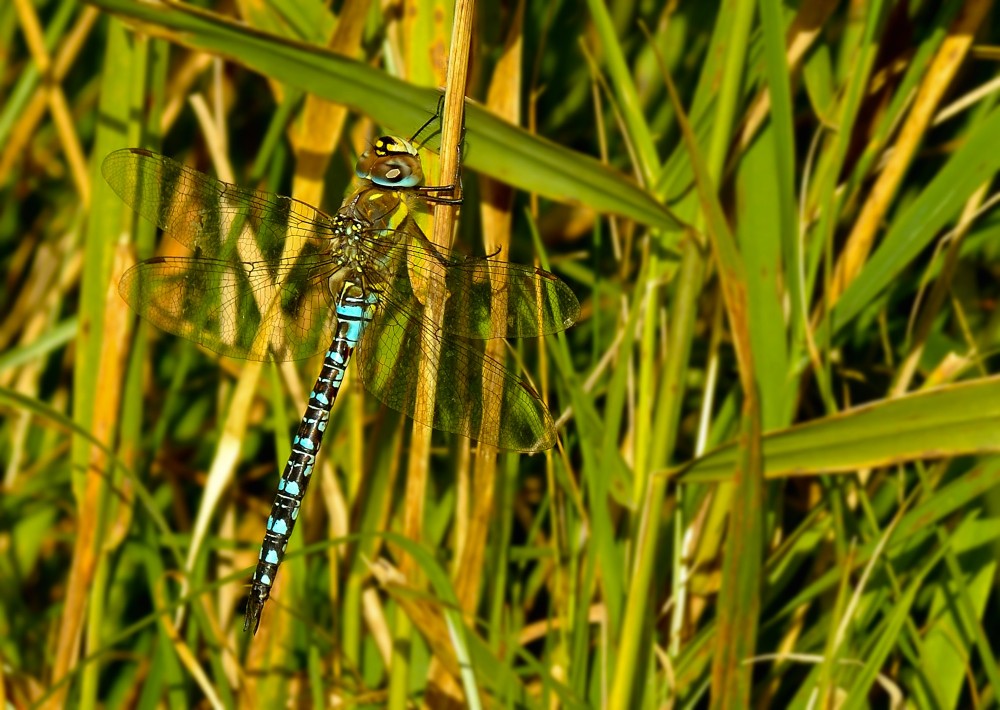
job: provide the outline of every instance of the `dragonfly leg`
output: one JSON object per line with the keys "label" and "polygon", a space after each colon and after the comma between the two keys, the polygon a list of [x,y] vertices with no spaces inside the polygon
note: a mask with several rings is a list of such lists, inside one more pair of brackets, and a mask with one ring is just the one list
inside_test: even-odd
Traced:
{"label": "dragonfly leg", "polygon": [[[409,142],[415,145],[419,143],[422,145],[430,138],[440,133],[440,124],[443,113],[445,95],[442,93],[439,97],[435,111],[412,135]],[[423,139],[418,141],[421,135],[428,128],[435,122],[439,124],[437,129],[423,137]]]}
{"label": "dragonfly leg", "polygon": [[[422,186],[415,188],[426,202],[436,204],[459,205],[463,202],[462,196],[463,192],[461,171],[462,161],[462,153],[464,148],[466,132],[465,115],[463,110],[462,118],[461,136],[457,150],[456,170],[451,184],[436,186]],[[445,95],[442,93],[438,100],[435,112],[412,136],[409,141],[412,145],[423,144],[431,137],[440,133],[441,129],[440,125],[444,110]],[[417,140],[425,130],[435,122],[439,124],[436,130],[426,136],[421,141]],[[433,193],[452,193],[448,197]]]}
{"label": "dragonfly leg", "polygon": [[[456,149],[457,157],[455,173],[451,184],[438,186],[421,186],[416,189],[424,200],[430,203],[439,204],[460,205],[463,201],[462,166],[462,154],[465,143],[466,126],[463,111],[462,119],[461,138]],[[448,197],[432,194],[432,193],[451,193],[452,196]],[[438,108],[440,113],[443,96]]]}
{"label": "dragonfly leg", "polygon": [[435,244],[432,243],[418,226],[415,223],[412,228],[408,230],[412,237],[430,254],[443,266],[447,267],[452,265],[450,261],[442,254]]}
{"label": "dragonfly leg", "polygon": [[[429,203],[436,204],[459,205],[463,204],[463,198],[461,194],[462,189],[460,183],[456,188],[456,184],[451,184],[442,186],[422,186],[414,189],[419,193],[422,200]],[[432,194],[437,192],[448,193],[458,193],[458,196],[448,197]]]}

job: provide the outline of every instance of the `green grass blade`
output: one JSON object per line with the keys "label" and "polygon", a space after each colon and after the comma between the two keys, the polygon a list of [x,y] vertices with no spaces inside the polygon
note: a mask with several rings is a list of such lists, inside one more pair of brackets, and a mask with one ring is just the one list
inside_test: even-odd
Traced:
{"label": "green grass blade", "polygon": [[994,150],[1000,139],[1000,107],[996,107],[973,131],[920,195],[892,225],[881,244],[837,303],[833,314],[835,328],[842,328],[849,323],[899,275],[931,242],[945,225],[956,217],[975,190],[992,178],[1000,167],[1000,151]]}
{"label": "green grass blade", "polygon": [[[182,45],[227,57],[276,80],[364,112],[391,131],[405,136],[436,110],[439,93],[412,85],[358,62],[347,59],[322,49],[271,36],[192,8],[131,2],[127,0],[88,0],[100,8],[140,22],[145,30],[153,30]],[[555,199],[585,204],[601,212],[613,213],[666,229],[679,229],[679,223],[664,206],[626,177],[589,156],[569,150],[500,119],[474,103],[466,106],[466,166],[519,188]]]}
{"label": "green grass blade", "polygon": [[[1000,377],[990,377],[942,387],[897,398],[884,400],[765,435],[764,442],[765,477],[774,478],[833,472],[848,472],[865,468],[895,465],[907,461],[1000,451]],[[688,482],[726,481],[738,455],[736,444],[729,444],[676,471],[681,480]]]}

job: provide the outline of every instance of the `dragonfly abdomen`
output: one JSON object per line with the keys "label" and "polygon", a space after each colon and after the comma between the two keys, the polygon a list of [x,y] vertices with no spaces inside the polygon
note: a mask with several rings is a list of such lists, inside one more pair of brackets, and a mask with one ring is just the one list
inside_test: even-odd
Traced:
{"label": "dragonfly abdomen", "polygon": [[339,298],[336,306],[337,320],[336,334],[324,360],[323,366],[310,394],[309,402],[292,443],[292,449],[283,471],[269,516],[246,610],[244,630],[252,629],[256,633],[262,609],[268,598],[297,518],[299,509],[310,480],[332,407],[340,390],[346,368],[357,344],[374,315],[376,302],[374,294],[365,295],[344,295]]}

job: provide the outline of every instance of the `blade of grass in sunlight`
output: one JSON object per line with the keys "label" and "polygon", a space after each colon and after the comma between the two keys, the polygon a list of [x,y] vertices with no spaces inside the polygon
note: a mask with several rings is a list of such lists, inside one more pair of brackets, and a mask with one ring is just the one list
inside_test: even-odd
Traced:
{"label": "blade of grass in sunlight", "polygon": [[834,311],[834,327],[841,328],[851,322],[931,242],[948,223],[955,219],[972,193],[991,178],[1000,167],[1000,155],[992,149],[1000,138],[1000,107],[995,107],[978,123],[959,148],[921,193],[893,223],[878,248],[867,261],[863,269],[837,302]]}
{"label": "blade of grass in sunlight", "polygon": [[[765,475],[770,478],[815,474],[894,465],[909,461],[963,455],[977,451],[1000,451],[1000,378],[987,378],[942,387],[851,409],[781,431],[769,432],[764,438]],[[704,482],[725,480],[734,465],[737,451],[732,443],[676,471],[683,480]]]}
{"label": "blade of grass in sunlight", "polygon": [[[142,21],[144,29],[154,29],[179,43],[240,61],[268,76],[367,113],[394,133],[405,135],[433,113],[438,99],[438,92],[413,86],[359,63],[347,60],[313,47],[254,32],[207,13],[122,0],[88,0],[100,8]],[[568,150],[507,123],[472,103],[467,106],[466,162],[469,167],[526,190],[558,199],[575,201],[605,212],[618,214],[668,229],[677,229],[680,225],[660,203],[619,173],[586,156]]]}
{"label": "blade of grass in sunlight", "polygon": [[[751,671],[742,661],[755,653],[758,631],[758,614],[761,608],[761,574],[764,545],[763,486],[761,440],[761,409],[747,295],[746,266],[730,231],[717,194],[718,189],[707,159],[703,157],[670,76],[666,76],[667,87],[678,117],[686,149],[691,157],[708,237],[719,278],[738,367],[742,402],[733,479],[733,503],[729,517],[721,584],[717,652],[712,665],[712,701],[722,707],[739,707],[748,703],[751,696]],[[737,4],[721,96],[736,96],[743,77],[743,61],[755,6],[751,1]],[[714,135],[713,147],[719,148],[729,140],[728,130],[721,128]],[[717,128],[728,126],[724,118],[716,123]]]}

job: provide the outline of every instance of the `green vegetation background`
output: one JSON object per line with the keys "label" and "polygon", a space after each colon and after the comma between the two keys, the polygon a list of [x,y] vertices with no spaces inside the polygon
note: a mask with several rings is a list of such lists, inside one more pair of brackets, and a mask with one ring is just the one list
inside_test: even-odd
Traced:
{"label": "green vegetation background", "polygon": [[243,599],[281,464],[319,361],[265,367],[223,359],[142,325],[120,300],[114,284],[135,257],[178,248],[135,219],[98,176],[102,157],[120,146],[147,146],[239,183],[305,197],[333,211],[349,185],[354,158],[378,132],[409,134],[435,110],[454,9],[446,3],[197,3],[198,7],[127,0],[15,0],[0,5],[0,454],[0,695],[15,707],[430,706],[588,707],[759,706],[987,707],[998,703],[997,486],[1000,480],[1000,382],[997,378],[1000,213],[994,208],[1000,151],[998,16],[991,2],[641,2],[481,3],[475,23],[460,248],[548,267],[572,286],[584,307],[579,324],[564,335],[497,351],[544,395],[560,424],[560,444],[542,456],[509,455],[436,433],[427,456],[415,452],[413,426],[349,383],[326,436],[320,471],[257,637],[242,634]]}

